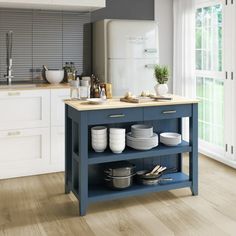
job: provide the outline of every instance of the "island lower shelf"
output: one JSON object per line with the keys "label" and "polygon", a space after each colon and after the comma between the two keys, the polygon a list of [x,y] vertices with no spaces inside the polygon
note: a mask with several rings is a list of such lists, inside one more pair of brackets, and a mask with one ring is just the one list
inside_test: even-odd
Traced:
{"label": "island lower shelf", "polygon": [[[143,185],[135,183],[129,188],[124,190],[114,190],[110,189],[104,185],[103,184],[99,185],[93,185],[89,186],[88,191],[88,201],[89,203],[93,203],[106,200],[112,200],[121,198],[134,196],[141,195],[154,192],[158,192],[165,191],[173,189],[177,189],[191,186],[191,182],[189,178],[189,176],[184,173],[180,172],[176,173],[168,174],[162,176],[162,178],[171,178],[174,180],[173,181],[156,185]],[[73,188],[73,192],[77,195],[78,195],[78,190],[74,189]]]}

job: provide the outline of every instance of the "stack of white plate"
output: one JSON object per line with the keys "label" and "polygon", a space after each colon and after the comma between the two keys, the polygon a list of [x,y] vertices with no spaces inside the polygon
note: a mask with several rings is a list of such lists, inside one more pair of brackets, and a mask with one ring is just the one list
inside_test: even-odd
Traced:
{"label": "stack of white plate", "polygon": [[153,133],[153,128],[152,126],[142,125],[133,125],[131,128],[131,132],[127,134],[127,146],[137,150],[149,150],[153,148],[158,146],[158,135],[155,133]]}
{"label": "stack of white plate", "polygon": [[153,127],[148,125],[142,124],[138,124],[136,125],[132,125],[131,128],[131,132],[133,137],[138,138],[149,138],[153,136]]}
{"label": "stack of white plate", "polygon": [[180,144],[181,142],[181,134],[176,133],[172,133],[168,132],[170,133],[161,133],[160,136],[160,142],[168,146],[176,146]]}
{"label": "stack of white plate", "polygon": [[92,147],[95,151],[96,152],[104,152],[107,147],[107,128],[104,126],[96,126],[91,129],[92,143]]}
{"label": "stack of white plate", "polygon": [[126,130],[121,128],[110,128],[109,139],[109,145],[112,152],[118,154],[123,152],[125,148],[125,136]]}

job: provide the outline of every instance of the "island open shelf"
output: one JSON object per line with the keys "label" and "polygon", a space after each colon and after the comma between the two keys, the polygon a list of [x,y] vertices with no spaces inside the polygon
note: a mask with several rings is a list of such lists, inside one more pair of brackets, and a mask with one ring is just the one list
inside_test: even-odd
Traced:
{"label": "island open shelf", "polygon": [[[196,100],[191,100],[179,97],[173,96],[173,101],[163,102],[154,102],[151,104],[126,104],[112,100],[106,104],[94,106],[88,105],[84,102],[66,101],[65,122],[66,126],[65,145],[66,143],[65,158],[65,193],[69,193],[72,191],[79,201],[79,212],[81,216],[85,215],[89,204],[101,201],[105,201],[151,193],[189,187],[193,195],[198,195],[198,105]],[[126,147],[122,154],[114,154],[108,149],[102,153],[97,153],[92,150],[91,145],[91,136],[90,131],[93,126],[101,125],[109,127],[124,127],[129,133],[131,124],[135,124],[140,123],[152,125],[156,133],[167,132],[175,132],[182,133],[182,121],[184,117],[189,118],[189,142],[182,141],[181,145],[171,147],[160,144],[156,148],[146,151],[139,151]],[[104,184],[104,167],[111,163],[124,160],[136,165],[136,170],[150,169],[157,164],[174,169],[174,173],[163,174],[163,178],[172,178],[172,181],[150,186],[138,184],[136,181],[130,188],[119,191],[110,189]],[[182,153],[189,153],[189,176],[182,172]]]}
{"label": "island open shelf", "polygon": [[187,187],[191,187],[191,181],[189,180],[189,176],[183,173],[175,173],[171,174],[163,175],[163,178],[173,178],[173,181],[161,184],[155,185],[150,185],[150,186],[138,184],[134,184],[129,188],[121,191],[111,190],[106,187],[107,186],[99,185],[89,186],[88,195],[88,201],[91,203],[107,200],[107,199],[111,200],[140,195],[154,192],[158,192],[176,189]]}
{"label": "island open shelf", "polygon": [[161,144],[157,147],[151,150],[145,151],[140,151],[136,150],[126,147],[122,154],[115,154],[108,150],[103,153],[97,153],[92,150],[91,149],[88,155],[88,164],[94,164],[105,163],[110,162],[127,160],[138,159],[147,158],[166,155],[180,154],[181,153],[191,152],[192,149],[188,142],[184,141],[182,141],[181,145],[170,147],[171,146],[166,146]]}

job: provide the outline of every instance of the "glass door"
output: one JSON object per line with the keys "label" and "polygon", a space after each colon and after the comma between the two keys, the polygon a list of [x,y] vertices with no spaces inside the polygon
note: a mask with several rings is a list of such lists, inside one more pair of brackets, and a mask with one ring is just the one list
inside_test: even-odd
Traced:
{"label": "glass door", "polygon": [[195,28],[196,32],[195,36],[196,74],[196,97],[200,100],[199,107],[199,140],[200,151],[205,154],[214,158],[221,157],[225,155],[225,97],[225,87],[224,56],[224,48],[223,44],[224,38],[224,29],[223,25],[224,18],[223,9],[223,5],[221,1],[210,1],[197,6],[195,18]]}

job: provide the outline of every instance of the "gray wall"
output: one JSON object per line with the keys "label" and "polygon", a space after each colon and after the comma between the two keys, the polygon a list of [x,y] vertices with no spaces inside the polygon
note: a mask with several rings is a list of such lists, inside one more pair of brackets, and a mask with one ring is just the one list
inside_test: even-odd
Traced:
{"label": "gray wall", "polygon": [[[107,0],[107,7],[92,13],[93,14],[85,13],[36,11],[24,10],[12,10],[0,9],[0,79],[5,73],[6,68],[5,57],[5,33],[9,30],[15,31],[14,38],[14,71],[15,79],[30,79],[35,78],[40,73],[35,70],[41,68],[42,64],[47,64],[51,67],[60,68],[65,61],[75,61],[80,73],[90,73],[91,59],[91,43],[90,30],[87,23],[107,18],[120,19],[130,19],[151,20],[155,19],[159,22],[160,44],[160,64],[169,65],[172,71],[173,65],[173,0]],[[172,81],[170,81],[170,87],[172,90]]]}
{"label": "gray wall", "polygon": [[[155,0],[155,18],[158,22],[159,26],[159,30],[160,50],[160,64],[167,65],[168,65],[171,71],[171,75],[173,72],[173,0]],[[173,86],[173,84],[172,77],[169,82],[169,86],[170,92],[172,92]]]}
{"label": "gray wall", "polygon": [[[104,9],[99,10],[93,13],[92,14],[92,21],[95,21],[105,19],[132,19],[149,20],[153,20],[154,18],[154,0],[107,0],[106,3],[107,7]],[[162,0],[163,2],[167,0]]]}
{"label": "gray wall", "polygon": [[80,74],[81,72],[90,73],[91,71],[91,33],[87,26],[91,19],[90,13],[51,11],[22,10],[16,9],[0,9],[0,78],[2,78],[6,72],[6,32],[10,30],[14,31],[13,40],[13,73],[15,77],[14,80],[33,80],[40,78],[42,65],[46,65],[50,68],[61,69],[65,62],[74,62]]}

